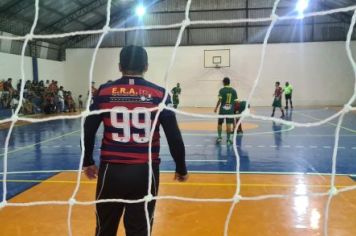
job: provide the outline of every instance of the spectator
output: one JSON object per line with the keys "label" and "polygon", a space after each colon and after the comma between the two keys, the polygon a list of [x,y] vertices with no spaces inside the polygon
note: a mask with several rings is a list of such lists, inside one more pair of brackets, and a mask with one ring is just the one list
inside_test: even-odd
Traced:
{"label": "spectator", "polygon": [[96,96],[96,95],[98,91],[97,87],[96,89],[95,87],[95,83],[93,80],[92,84],[92,88],[91,86],[92,92],[92,96]]}
{"label": "spectator", "polygon": [[78,100],[78,107],[79,111],[83,109],[83,104],[82,95],[79,95]]}
{"label": "spectator", "polygon": [[68,90],[66,98],[67,104],[67,108],[69,112],[76,112],[75,105],[76,107],[75,102],[72,96],[71,97],[71,92],[69,91]]}
{"label": "spectator", "polygon": [[59,112],[64,112],[65,101],[64,100],[63,86],[60,86],[57,96],[58,96],[58,106]]}
{"label": "spectator", "polygon": [[49,114],[54,113],[55,110],[54,97],[52,93],[47,92],[44,97],[44,103],[43,107],[44,107],[43,109],[46,114]]}
{"label": "spectator", "polygon": [[4,86],[4,82],[5,84],[4,80],[0,80],[0,104],[3,109],[4,105],[3,100]]}
{"label": "spectator", "polygon": [[24,115],[31,114],[35,113],[34,112],[34,107],[32,103],[29,99],[23,98],[23,103],[22,110]]}
{"label": "spectator", "polygon": [[10,107],[13,111],[14,113],[14,109],[15,111],[19,103],[19,98],[17,94],[16,95],[15,94],[11,100],[10,105]]}

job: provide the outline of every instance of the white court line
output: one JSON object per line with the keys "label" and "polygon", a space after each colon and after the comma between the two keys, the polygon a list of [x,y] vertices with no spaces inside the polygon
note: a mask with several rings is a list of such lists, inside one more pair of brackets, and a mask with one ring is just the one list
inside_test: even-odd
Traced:
{"label": "white court line", "polygon": [[[240,171],[240,173],[245,174],[261,174],[282,175],[328,175],[326,176],[332,175],[329,173],[314,173],[306,172],[308,173],[300,172],[271,172],[265,171],[267,172],[257,171]],[[77,168],[76,170],[46,170],[26,171],[17,171],[7,172],[7,174],[26,174],[45,173],[50,173],[71,172],[76,173],[78,172]],[[189,171],[189,173],[203,173],[210,174],[208,173],[215,174],[234,174],[237,172],[235,171],[195,171],[191,170],[193,171]],[[349,176],[356,177],[356,174],[352,173],[347,173],[345,174],[335,174],[338,176]],[[159,172],[166,173],[173,173],[176,171],[170,170],[162,170]],[[0,172],[0,175],[3,175],[3,172]],[[206,161],[208,160],[203,160]]]}
{"label": "white court line", "polygon": [[[212,144],[206,145],[201,144],[197,144],[195,145],[185,145],[185,147],[190,148],[197,148],[208,147],[212,148],[217,147],[225,147],[227,146],[223,144],[217,145]],[[292,145],[279,145],[280,147],[287,148],[310,148],[314,149],[319,148],[319,146],[313,145],[308,146],[300,145],[290,146]],[[261,148],[266,148],[270,147],[271,148],[275,148],[279,146],[275,145],[244,145],[242,146],[246,148],[252,148],[256,147]],[[73,148],[73,145],[67,145],[63,146],[57,145],[41,145],[41,148],[61,148],[59,147]],[[356,149],[356,147],[349,147],[339,146],[338,149],[348,149],[348,148],[352,149]],[[95,150],[100,150],[101,145],[96,145],[94,146],[98,148]],[[330,149],[332,147],[330,146],[321,146],[326,149]],[[164,147],[170,147],[166,144],[162,144],[159,146]],[[239,147],[243,147],[239,145],[238,145],[235,146]],[[80,147],[80,145],[77,146]]]}
{"label": "white court line", "polygon": [[[264,172],[260,171],[240,171],[241,174],[259,174],[264,175],[262,174],[269,175],[301,175],[320,176],[324,175],[326,176],[330,176],[333,174],[327,173],[321,173],[305,172],[274,172],[268,171]],[[236,174],[236,171],[199,171],[193,170],[195,171],[189,171],[189,173],[206,174]],[[334,174],[337,176],[356,176],[355,174],[351,173],[348,173],[344,174]],[[170,171],[161,171],[159,172],[166,173],[174,173],[176,172],[172,170]]]}
{"label": "white court line", "polygon": [[[17,171],[7,172],[7,174],[27,174],[44,173],[53,173],[68,172],[72,172],[76,173],[79,171],[77,170],[38,170],[34,171]],[[4,172],[0,172],[1,176],[3,173]]]}
{"label": "white court line", "polygon": [[[258,132],[244,133],[243,136],[249,136],[265,134],[273,134],[285,132],[293,130],[295,127],[292,125],[286,129],[282,129],[278,131],[274,131]],[[216,133],[208,132],[210,133],[182,133],[183,136],[211,136],[216,137]]]}
{"label": "white court line", "polygon": [[[309,114],[306,114],[302,112],[298,112],[297,110],[296,114],[302,115],[302,116],[310,118],[318,121],[322,121],[322,119],[320,119]],[[345,127],[341,125],[340,124],[340,128],[351,132],[354,133],[356,133],[356,130]],[[328,122],[326,123],[336,127],[337,125],[337,124],[330,122]]]}
{"label": "white court line", "polygon": [[225,160],[205,160],[194,159],[190,160],[186,160],[186,162],[224,162],[225,163],[229,161]]}
{"label": "white court line", "polygon": [[[58,139],[63,138],[63,137],[71,135],[79,132],[81,130],[75,130],[77,131],[70,132],[66,134],[62,135],[52,138],[50,138],[40,142],[28,145],[21,147],[19,147],[10,151],[8,151],[8,155],[9,154],[23,150],[29,148],[33,147],[40,144],[45,143]],[[0,157],[3,157],[4,155],[5,154],[0,154]],[[8,158],[10,158],[9,156]]]}
{"label": "white court line", "polygon": [[[299,149],[304,148],[308,148],[315,149],[319,148],[319,146],[311,145],[310,146],[298,145],[293,146],[289,145],[279,145],[280,147],[287,148],[297,148]],[[261,148],[275,148],[279,146],[275,145],[243,145],[244,148],[252,148],[256,147]],[[212,144],[208,145],[186,145],[186,147],[194,148],[195,147],[216,147],[221,146],[226,147],[226,145],[215,145]],[[348,148],[352,149],[356,149],[356,147],[349,147],[339,146],[338,149],[348,149]],[[330,146],[321,146],[326,149],[330,149],[332,147]],[[161,147],[168,147],[168,145],[161,145]],[[240,147],[242,147],[243,146],[237,145],[235,146]]]}

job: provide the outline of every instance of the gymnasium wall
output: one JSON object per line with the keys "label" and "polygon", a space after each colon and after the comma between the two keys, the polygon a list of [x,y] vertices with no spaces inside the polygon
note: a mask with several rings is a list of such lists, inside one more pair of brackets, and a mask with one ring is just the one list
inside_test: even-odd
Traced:
{"label": "gymnasium wall", "polygon": [[[9,54],[0,52],[0,80],[4,79],[13,78],[12,84],[15,89],[17,84],[21,77],[21,56],[17,55]],[[38,59],[38,70],[39,80],[57,80],[61,86],[64,82],[64,63],[62,62],[48,60],[42,59]],[[32,59],[31,57],[25,57],[25,80],[33,80]]]}
{"label": "gymnasium wall", "polygon": [[[322,42],[324,43],[282,44],[269,44],[265,60],[265,65],[256,91],[251,103],[255,106],[270,106],[272,102],[272,97],[275,81],[280,81],[283,85],[287,80],[294,86],[294,104],[299,105],[343,105],[352,95],[354,84],[354,75],[346,54],[344,42]],[[260,61],[262,45],[227,45],[223,46],[206,46],[180,47],[173,67],[169,74],[169,89],[179,82],[182,88],[181,106],[213,107],[216,103],[218,90],[221,86],[221,81],[224,76],[229,76],[232,80],[232,85],[236,88],[241,99],[246,99],[256,78]],[[75,95],[87,93],[89,70],[93,49],[67,49],[66,54],[65,69],[66,87],[72,87]],[[121,77],[117,67],[118,62],[119,48],[105,48],[98,52],[94,69],[94,81],[98,84]],[[145,78],[163,86],[164,77],[173,49],[172,47],[153,47],[147,49],[149,57],[149,70]],[[203,66],[205,49],[230,49],[231,55],[231,68],[208,69]],[[356,43],[354,43],[352,52],[356,53]]]}

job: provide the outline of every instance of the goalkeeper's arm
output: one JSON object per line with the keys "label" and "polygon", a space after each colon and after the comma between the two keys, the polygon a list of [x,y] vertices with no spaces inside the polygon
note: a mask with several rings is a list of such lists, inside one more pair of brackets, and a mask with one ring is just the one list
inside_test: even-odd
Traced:
{"label": "goalkeeper's arm", "polygon": [[183,140],[177,122],[175,115],[168,115],[170,116],[165,116],[160,118],[160,122],[164,130],[168,143],[170,151],[171,154],[176,164],[176,177],[174,177],[180,181],[184,181],[186,179],[187,175],[187,171],[185,159],[185,149]]}

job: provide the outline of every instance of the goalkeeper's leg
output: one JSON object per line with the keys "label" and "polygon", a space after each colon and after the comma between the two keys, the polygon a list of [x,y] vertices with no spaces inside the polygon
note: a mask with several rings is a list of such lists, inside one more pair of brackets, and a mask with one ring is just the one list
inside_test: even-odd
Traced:
{"label": "goalkeeper's leg", "polygon": [[217,145],[218,144],[221,143],[222,139],[222,125],[224,121],[224,118],[219,118],[218,120],[218,124],[217,128],[218,136],[216,140]]}

